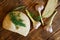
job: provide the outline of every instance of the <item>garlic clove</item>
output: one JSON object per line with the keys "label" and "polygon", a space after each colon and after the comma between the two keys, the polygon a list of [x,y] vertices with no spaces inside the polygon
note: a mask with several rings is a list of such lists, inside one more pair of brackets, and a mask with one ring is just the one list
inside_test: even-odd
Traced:
{"label": "garlic clove", "polygon": [[47,32],[48,30],[51,34],[53,32],[52,25],[51,26],[50,25],[48,29],[47,27]]}
{"label": "garlic clove", "polygon": [[46,30],[48,32],[52,33],[53,31],[52,25],[48,26],[50,25],[46,25],[44,28],[44,30]]}
{"label": "garlic clove", "polygon": [[34,28],[37,29],[40,27],[41,23],[39,22],[35,22],[33,25]]}
{"label": "garlic clove", "polygon": [[43,10],[44,6],[42,5],[37,5],[36,4],[35,9],[40,12]]}
{"label": "garlic clove", "polygon": [[53,31],[52,25],[51,25],[48,30],[51,34]]}

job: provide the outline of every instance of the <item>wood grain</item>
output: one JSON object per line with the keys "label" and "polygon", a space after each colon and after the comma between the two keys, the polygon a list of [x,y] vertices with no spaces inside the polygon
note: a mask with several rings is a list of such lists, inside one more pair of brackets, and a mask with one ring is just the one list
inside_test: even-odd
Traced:
{"label": "wood grain", "polygon": [[53,35],[51,35],[53,36],[48,39],[49,40],[60,40],[60,30],[59,30]]}
{"label": "wood grain", "polygon": [[[2,23],[4,18],[8,13],[10,11],[16,7],[20,5],[25,5],[29,11],[33,12],[36,16],[37,14],[37,13],[35,9],[34,10],[34,6],[37,1],[40,2],[40,0],[0,0],[0,40],[53,40],[51,39],[57,40],[54,38],[58,37],[57,38],[59,37],[56,35],[60,35],[60,6],[57,10],[58,12],[54,19],[53,24],[53,31],[54,29],[53,33],[45,32],[47,31],[43,30],[43,27],[41,27],[33,32],[29,34],[28,35],[27,37],[23,37],[22,35],[9,31],[2,28]],[[46,3],[47,2],[45,2],[45,3]],[[59,30],[59,31],[58,32],[58,30]],[[44,0],[44,1],[45,1],[45,0]]]}

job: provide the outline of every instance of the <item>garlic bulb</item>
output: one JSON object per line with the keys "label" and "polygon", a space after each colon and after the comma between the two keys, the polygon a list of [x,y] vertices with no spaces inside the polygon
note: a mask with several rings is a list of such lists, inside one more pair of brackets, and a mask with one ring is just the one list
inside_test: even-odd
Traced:
{"label": "garlic bulb", "polygon": [[42,5],[36,5],[35,8],[39,13],[39,14],[41,18],[42,25],[44,25],[44,24],[41,14],[42,9],[43,11],[44,6]]}
{"label": "garlic bulb", "polygon": [[51,34],[53,32],[52,25],[52,23],[54,18],[57,13],[57,10],[46,22],[46,26],[44,28],[45,30],[50,32]]}
{"label": "garlic bulb", "polygon": [[38,29],[40,27],[41,23],[34,20],[30,15],[29,11],[27,10],[25,10],[27,14],[31,20],[33,24],[34,29]]}

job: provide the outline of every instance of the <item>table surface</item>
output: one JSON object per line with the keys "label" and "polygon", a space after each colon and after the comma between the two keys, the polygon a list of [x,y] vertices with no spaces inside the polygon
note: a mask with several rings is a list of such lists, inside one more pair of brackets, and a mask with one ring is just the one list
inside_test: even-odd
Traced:
{"label": "table surface", "polygon": [[44,28],[41,27],[33,32],[28,34],[28,35],[29,36],[25,37],[19,34],[6,30],[2,28],[2,24],[3,20],[7,13],[13,9],[14,8],[20,5],[24,5],[32,12],[36,13],[36,12],[33,8],[35,2],[38,1],[39,3],[39,0],[0,0],[0,40],[60,40],[60,7],[57,8],[57,10],[58,12],[53,21],[53,33],[50,33],[42,29]]}

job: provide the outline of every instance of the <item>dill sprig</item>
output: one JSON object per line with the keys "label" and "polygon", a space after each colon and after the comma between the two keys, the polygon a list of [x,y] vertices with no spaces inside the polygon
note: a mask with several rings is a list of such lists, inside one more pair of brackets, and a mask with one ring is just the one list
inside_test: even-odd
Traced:
{"label": "dill sprig", "polygon": [[9,13],[12,21],[17,27],[17,25],[25,27],[27,26],[24,24],[22,19],[17,20],[17,17],[16,19],[17,15],[16,17],[13,12],[11,12]]}
{"label": "dill sprig", "polygon": [[35,14],[34,15],[31,11],[30,13],[30,16],[34,18],[36,21],[40,21],[42,16],[41,17],[39,16],[36,17]]}
{"label": "dill sprig", "polygon": [[41,17],[39,16],[38,15],[35,19],[36,21],[40,21],[41,19],[42,15]]}

